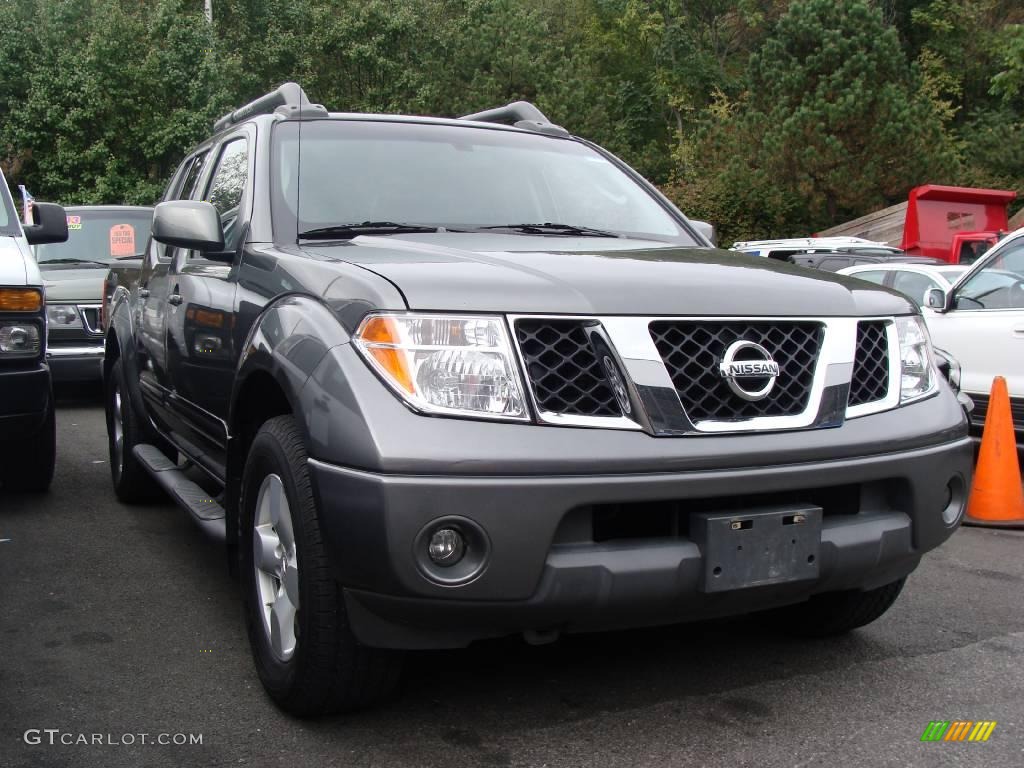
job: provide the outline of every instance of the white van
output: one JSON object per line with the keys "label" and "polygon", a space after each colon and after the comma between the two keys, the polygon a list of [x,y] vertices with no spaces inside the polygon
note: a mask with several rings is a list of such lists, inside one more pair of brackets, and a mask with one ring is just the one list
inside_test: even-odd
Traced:
{"label": "white van", "polygon": [[45,357],[46,323],[43,282],[29,245],[65,241],[68,235],[65,211],[60,205],[36,203],[31,207],[35,224],[23,227],[19,220],[4,177],[0,171],[0,489],[7,491],[42,491],[48,488],[53,476],[55,456],[55,418],[50,373]]}

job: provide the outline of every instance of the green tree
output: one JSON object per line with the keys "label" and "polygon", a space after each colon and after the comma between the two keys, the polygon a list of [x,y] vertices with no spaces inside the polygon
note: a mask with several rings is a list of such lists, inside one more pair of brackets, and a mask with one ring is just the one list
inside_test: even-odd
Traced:
{"label": "green tree", "polygon": [[908,189],[918,183],[950,180],[954,165],[954,152],[931,102],[920,92],[920,84],[902,52],[895,29],[885,25],[880,10],[866,0],[795,0],[762,47],[750,60],[750,90],[725,114],[709,121],[699,133],[690,155],[694,165],[682,172],[675,188],[677,198],[691,203],[708,186],[721,201],[743,200],[757,215],[756,234],[805,234],[905,198]]}

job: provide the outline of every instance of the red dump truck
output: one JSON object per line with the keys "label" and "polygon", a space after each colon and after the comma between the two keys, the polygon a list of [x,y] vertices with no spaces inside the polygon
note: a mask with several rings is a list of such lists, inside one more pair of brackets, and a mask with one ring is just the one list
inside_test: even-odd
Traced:
{"label": "red dump truck", "polygon": [[910,254],[936,257],[953,264],[970,264],[989,248],[1009,229],[1008,206],[1017,196],[1015,191],[945,186],[928,184],[912,188],[907,201],[875,212],[821,232],[819,236],[855,236],[896,246]]}

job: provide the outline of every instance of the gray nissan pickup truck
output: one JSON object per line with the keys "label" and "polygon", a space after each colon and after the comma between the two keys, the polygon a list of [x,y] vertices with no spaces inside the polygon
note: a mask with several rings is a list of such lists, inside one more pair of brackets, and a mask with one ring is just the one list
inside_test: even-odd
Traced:
{"label": "gray nissan pickup truck", "polygon": [[125,503],[169,493],[209,534],[222,538],[239,577],[255,665],[267,692],[284,710],[306,716],[376,704],[395,689],[404,649],[455,648],[480,639],[516,634],[539,644],[569,633],[658,625],[759,611],[794,632],[821,636],[852,630],[883,615],[925,553],[943,543],[959,525],[973,468],[964,410],[940,373],[918,308],[901,294],[852,279],[720,250],[648,182],[607,151],[554,125],[524,101],[457,119],[330,113],[288,84],[218,120],[211,137],[188,154],[156,207],[142,269],[115,266],[108,278],[104,367],[112,479]]}

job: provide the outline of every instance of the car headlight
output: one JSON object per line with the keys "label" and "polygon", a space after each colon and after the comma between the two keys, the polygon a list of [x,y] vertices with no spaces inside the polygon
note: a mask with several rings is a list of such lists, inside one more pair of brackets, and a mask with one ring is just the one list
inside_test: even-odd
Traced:
{"label": "car headlight", "polygon": [[39,354],[40,348],[40,334],[38,326],[32,323],[18,322],[10,322],[8,323],[0,323],[0,354],[12,356],[35,356]]}
{"label": "car headlight", "polygon": [[75,305],[57,304],[47,304],[46,308],[48,320],[51,325],[61,328],[79,328],[83,327],[81,317]]}
{"label": "car headlight", "polygon": [[937,386],[937,377],[930,340],[922,319],[918,317],[901,317],[896,319],[900,347],[901,369],[901,404],[930,394]]}
{"label": "car headlight", "polygon": [[380,313],[366,316],[354,337],[355,346],[384,381],[411,407],[424,413],[469,416],[481,418],[529,420],[523,390],[504,319],[491,316],[475,316]]}

